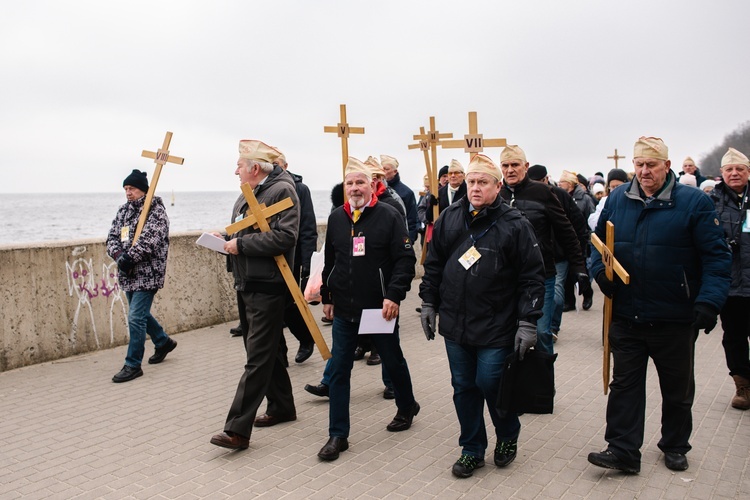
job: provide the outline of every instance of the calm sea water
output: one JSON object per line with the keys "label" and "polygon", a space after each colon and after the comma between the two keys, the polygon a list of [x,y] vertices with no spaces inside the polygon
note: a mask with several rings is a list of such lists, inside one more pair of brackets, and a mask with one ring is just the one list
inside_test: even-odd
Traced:
{"label": "calm sea water", "polygon": [[[0,194],[0,244],[29,243],[88,238],[106,238],[112,221],[119,206],[126,202],[124,192],[114,193],[59,194]],[[221,230],[229,224],[232,207],[239,193],[235,191],[223,192],[175,192],[172,205],[173,193],[156,193],[163,198],[170,221],[170,232],[179,232],[199,230]],[[330,191],[311,191],[316,218],[322,222],[326,221],[330,210]]]}

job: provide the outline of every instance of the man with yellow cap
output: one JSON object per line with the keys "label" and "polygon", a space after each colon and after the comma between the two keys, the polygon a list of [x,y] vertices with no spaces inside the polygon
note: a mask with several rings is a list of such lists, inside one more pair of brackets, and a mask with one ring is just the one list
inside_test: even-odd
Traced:
{"label": "man with yellow cap", "polygon": [[418,233],[418,224],[416,198],[413,190],[401,181],[399,172],[398,171],[399,163],[397,159],[388,155],[380,155],[380,162],[385,173],[386,180],[389,187],[396,191],[403,201],[406,210],[406,214],[408,229],[408,234],[412,242],[416,240]]}
{"label": "man with yellow cap", "polygon": [[[499,192],[502,186],[500,169],[487,157],[477,153],[466,168],[467,195],[446,208],[435,224],[432,244],[424,265],[425,273],[420,287],[422,327],[428,340],[432,340],[436,331],[444,338],[454,392],[453,399],[460,426],[459,444],[462,448],[461,456],[452,467],[453,476],[463,478],[471,476],[474,470],[483,466],[488,441],[484,419],[485,401],[495,430],[496,444],[493,458],[497,467],[505,467],[515,459],[521,424],[516,414],[501,416],[496,407],[504,362],[515,350],[522,357],[537,341],[536,322],[542,314],[545,275],[542,258],[532,226],[519,211],[502,202]],[[439,314],[439,324],[436,330],[436,318]]]}
{"label": "man with yellow cap", "polygon": [[706,177],[702,175],[699,169],[693,159],[689,156],[683,160],[682,171],[678,173],[680,177],[687,175],[691,175],[695,177],[696,186],[700,186],[701,183],[706,180]]}
{"label": "man with yellow cap", "polygon": [[[269,218],[270,231],[263,232],[251,226],[227,237],[224,250],[229,254],[241,316],[247,327],[243,327],[247,361],[225,423],[224,432],[213,436],[210,442],[215,445],[231,449],[244,449],[248,447],[253,426],[269,426],[297,419],[290,379],[285,366],[286,357],[281,345],[287,286],[274,257],[283,254],[289,265],[293,266],[299,226],[299,204],[293,178],[279,166],[273,164],[279,153],[273,148],[258,140],[242,140],[239,145],[239,156],[235,173],[242,184],[248,184],[253,190],[258,202],[270,206],[286,198],[292,198],[294,205]],[[249,207],[242,193],[235,202],[231,219],[233,223],[248,216]],[[264,397],[268,399],[266,414],[256,418],[258,409]]]}
{"label": "man with yellow cap", "polygon": [[626,286],[615,276],[614,282],[607,278],[600,253],[595,248],[592,254],[592,273],[604,294],[613,299],[612,322],[609,331],[609,342],[613,358],[613,375],[607,403],[605,439],[609,445],[604,451],[590,453],[587,460],[594,465],[634,473],[639,473],[644,432],[647,369],[650,357],[657,370],[662,397],[661,438],[657,444],[664,454],[665,466],[671,470],[680,471],[688,469],[686,454],[691,448],[689,440],[692,429],[692,407],[695,391],[693,368],[695,345],[699,330],[709,331],[716,325],[717,315],[728,294],[731,258],[717,215],[710,198],[700,191],[680,184],[671,170],[667,146],[660,138],[642,137],[635,142],[633,158],[635,179],[610,193],[596,227],[596,233],[604,242],[607,222],[614,223],[614,256],[630,275],[630,283]]}
{"label": "man with yellow cap", "polygon": [[537,323],[538,348],[553,354],[553,338],[551,328],[551,323],[555,308],[555,284],[556,280],[555,251],[555,243],[559,244],[569,264],[569,273],[577,280],[580,290],[585,293],[590,284],[580,243],[577,235],[560,202],[550,186],[531,180],[528,174],[529,165],[524,151],[518,145],[509,145],[501,152],[501,168],[504,179],[500,194],[507,203],[519,209],[528,219],[534,229],[544,261],[545,273],[545,291],[543,315]]}
{"label": "man with yellow cap", "polygon": [[750,410],[750,350],[748,341],[750,337],[750,252],[750,221],[747,215],[749,209],[748,200],[750,195],[748,188],[748,180],[750,176],[750,160],[742,152],[730,147],[721,161],[721,173],[723,182],[716,185],[710,195],[719,216],[726,240],[732,253],[731,283],[727,300],[720,313],[723,332],[723,345],[729,374],[735,382],[736,392],[731,401],[732,407],[742,410]]}
{"label": "man with yellow cap", "polygon": [[325,246],[325,261],[322,277],[321,294],[325,316],[332,320],[332,357],[330,362],[329,409],[329,439],[318,453],[320,459],[329,461],[338,459],[340,452],[347,450],[350,430],[349,410],[351,373],[360,324],[364,310],[377,310],[385,321],[395,321],[393,333],[374,334],[370,336],[392,381],[397,409],[396,415],[386,428],[389,432],[397,432],[409,429],[420,408],[414,397],[409,369],[400,346],[398,325],[399,305],[410,288],[415,272],[416,258],[402,218],[395,208],[380,202],[374,194],[374,184],[369,167],[351,156],[345,170],[345,187],[347,202],[329,214]]}

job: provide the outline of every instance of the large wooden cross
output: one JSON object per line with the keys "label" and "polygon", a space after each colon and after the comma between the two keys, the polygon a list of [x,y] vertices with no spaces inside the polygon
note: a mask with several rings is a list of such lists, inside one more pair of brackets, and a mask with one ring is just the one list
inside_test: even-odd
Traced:
{"label": "large wooden cross", "polygon": [[[431,168],[429,165],[426,172],[430,177],[430,184],[431,190],[438,185],[437,182],[438,165],[437,158],[437,146],[442,143],[442,139],[449,139],[453,137],[453,133],[441,133],[436,129],[435,120],[435,116],[429,117],[430,125],[430,129],[426,134],[421,126],[419,135],[413,135],[413,139],[421,142],[417,145],[410,145],[409,148],[414,149],[418,147],[425,152],[425,158],[427,157],[426,148],[429,147],[431,154]],[[433,196],[437,197],[437,190],[432,191]]]}
{"label": "large wooden cross", "polygon": [[340,122],[335,126],[324,126],[324,133],[336,133],[341,140],[342,154],[342,179],[344,174],[348,160],[348,138],[350,134],[365,134],[365,127],[350,127],[347,121],[345,104],[340,104]]}
{"label": "large wooden cross", "polygon": [[[596,234],[592,234],[591,240],[595,247],[600,252],[602,261],[605,267],[605,275],[610,281],[614,281],[615,272],[626,285],[630,283],[630,277],[628,273],[614,257],[614,225],[611,221],[607,221],[606,226],[605,244]],[[610,368],[610,357],[609,330],[612,320],[612,298],[605,296],[604,300],[603,335],[603,384],[604,394],[607,395],[609,386]]]}
{"label": "large wooden cross", "polygon": [[618,153],[617,148],[615,148],[613,156],[607,156],[608,159],[613,159],[615,162],[615,168],[618,168],[618,161],[619,159],[623,159],[626,157],[624,156],[619,156]]}
{"label": "large wooden cross", "polygon": [[508,144],[505,138],[484,139],[483,134],[478,133],[477,112],[472,111],[468,113],[469,119],[469,134],[465,134],[463,140],[442,141],[440,145],[443,149],[463,148],[465,152],[470,154],[470,160],[477,154],[483,152],[485,147],[504,147]]}
{"label": "large wooden cross", "polygon": [[[259,229],[263,232],[270,232],[270,228],[267,219],[276,214],[293,206],[292,198],[286,198],[268,207],[264,204],[259,204],[249,183],[242,183],[241,188],[248,205],[250,211],[245,218],[226,227],[227,234],[233,234],[251,226]],[[327,361],[331,356],[330,351],[311,312],[302,292],[293,275],[284,255],[273,256],[278,267],[301,315],[304,320],[323,359]]]}
{"label": "large wooden cross", "polygon": [[142,157],[150,158],[155,160],[156,168],[151,180],[144,204],[136,229],[132,242],[134,246],[142,231],[149,213],[151,204],[161,172],[162,166],[167,163],[183,164],[185,159],[178,157],[169,155],[169,148],[173,133],[168,131],[165,136],[162,147],[156,153],[144,150],[142,152]]}
{"label": "large wooden cross", "polygon": [[[437,199],[437,191],[439,187],[437,176],[437,174],[432,167],[429,155],[429,141],[426,139],[420,139],[418,143],[408,145],[408,149],[415,149],[419,148],[423,153],[426,171],[428,179],[430,193]],[[435,204],[433,207],[433,221],[437,220],[439,213],[439,207]],[[425,128],[420,126],[420,136],[425,137]]]}

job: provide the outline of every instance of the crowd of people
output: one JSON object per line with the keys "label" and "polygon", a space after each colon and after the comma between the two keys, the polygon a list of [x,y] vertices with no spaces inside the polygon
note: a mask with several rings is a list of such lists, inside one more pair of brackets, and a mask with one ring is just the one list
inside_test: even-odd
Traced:
{"label": "crowd of people", "polygon": [[[507,467],[517,456],[522,422],[516,414],[500,413],[496,407],[506,360],[513,354],[522,360],[530,349],[553,353],[565,310],[592,307],[592,281],[613,303],[609,340],[614,362],[606,412],[605,450],[587,455],[592,465],[638,474],[644,437],[647,365],[651,358],[657,371],[662,397],[661,439],[657,442],[669,470],[687,470],[695,383],[693,370],[695,346],[700,331],[711,332],[720,316],[727,367],[737,389],[729,404],[740,410],[750,409],[750,231],[747,202],[750,162],[744,154],[730,147],[722,159],[720,179],[706,179],[691,158],[686,158],[679,173],[673,172],[667,146],[660,138],[642,137],[635,141],[631,172],[617,168],[587,178],[571,169],[552,180],[545,165],[530,165],[525,150],[514,144],[504,148],[497,163],[484,154],[475,154],[465,168],[457,159],[439,170],[439,192],[430,194],[428,178],[419,200],[400,179],[398,159],[388,155],[348,160],[343,183],[334,187],[326,234],[320,296],[334,343],[321,382],[304,386],[311,395],[329,398],[328,439],[317,455],[321,460],[334,461],[349,447],[351,374],[355,361],[369,351],[372,364],[380,364],[385,398],[394,400],[397,412],[385,428],[394,433],[408,430],[421,409],[399,337],[400,306],[413,284],[416,260],[413,241],[420,238],[425,256],[423,277],[419,285],[421,323],[427,342],[442,336],[448,360],[459,431],[460,456],[451,468],[454,476],[465,479],[484,464],[489,443],[484,418],[486,406],[495,432],[493,460],[497,467]],[[249,226],[234,234],[221,234],[234,281],[246,362],[222,432],[210,438],[212,444],[231,449],[247,449],[253,428],[297,420],[283,331],[286,325],[301,344],[294,361],[301,363],[311,356],[314,344],[275,261],[283,254],[303,289],[317,237],[309,193],[300,176],[291,173],[282,151],[257,140],[242,140],[235,173],[267,208],[289,197],[293,206],[269,217],[270,232]],[[119,209],[107,239],[107,251],[119,266],[119,281],[129,301],[129,346],[124,368],[113,377],[114,382],[127,382],[143,375],[141,364],[148,335],[156,348],[148,363],[159,364],[177,345],[149,312],[155,293],[164,286],[169,224],[162,201],[154,196],[140,238],[133,235],[149,188],[145,173],[135,170],[122,182],[128,202]],[[608,278],[600,251],[589,243],[592,233],[604,240],[608,222],[614,224],[614,256],[630,275],[630,283]],[[373,312],[384,320],[383,333],[360,335],[365,315]],[[249,216],[248,199],[241,193],[230,215],[233,223]],[[265,413],[257,415],[264,398],[268,401]]]}

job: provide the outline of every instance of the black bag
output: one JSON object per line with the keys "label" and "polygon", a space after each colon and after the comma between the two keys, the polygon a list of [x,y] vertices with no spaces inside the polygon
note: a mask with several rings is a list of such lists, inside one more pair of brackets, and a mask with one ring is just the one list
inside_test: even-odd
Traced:
{"label": "black bag", "polygon": [[547,414],[553,412],[555,391],[554,376],[554,363],[558,354],[551,354],[534,349],[527,351],[522,361],[517,360],[517,352],[512,353],[506,359],[496,407],[502,417],[512,414],[532,413],[537,414]]}

